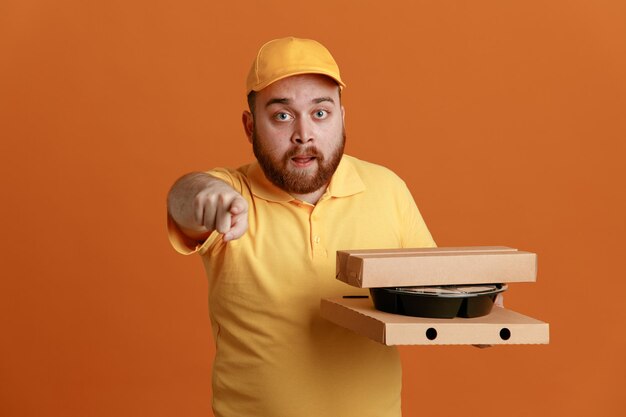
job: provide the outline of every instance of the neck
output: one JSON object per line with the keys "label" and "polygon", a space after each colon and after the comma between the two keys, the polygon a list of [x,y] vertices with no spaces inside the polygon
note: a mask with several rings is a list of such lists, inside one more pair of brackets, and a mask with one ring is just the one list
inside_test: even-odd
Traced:
{"label": "neck", "polygon": [[315,205],[320,199],[327,189],[326,185],[313,192],[305,194],[300,194],[290,193],[290,195],[299,200],[305,202]]}

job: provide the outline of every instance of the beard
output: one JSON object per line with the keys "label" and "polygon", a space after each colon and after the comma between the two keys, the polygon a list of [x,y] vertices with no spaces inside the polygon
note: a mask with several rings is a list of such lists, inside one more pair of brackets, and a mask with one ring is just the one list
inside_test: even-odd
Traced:
{"label": "beard", "polygon": [[[264,143],[259,139],[255,128],[252,135],[253,151],[266,177],[275,185],[288,193],[299,194],[306,194],[314,192],[327,185],[338,166],[343,155],[346,137],[345,130],[342,130],[341,137],[336,147],[332,151],[327,159],[314,145],[299,145],[286,152],[283,156],[278,158],[271,154]],[[290,158],[304,154],[314,157],[317,167],[314,172],[309,172],[305,169],[294,169],[289,167]]]}

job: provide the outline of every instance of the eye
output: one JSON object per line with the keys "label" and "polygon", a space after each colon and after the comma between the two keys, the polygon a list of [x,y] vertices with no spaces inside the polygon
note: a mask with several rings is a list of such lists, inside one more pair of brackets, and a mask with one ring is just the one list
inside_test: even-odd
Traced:
{"label": "eye", "polygon": [[275,114],[274,118],[279,121],[287,121],[291,119],[292,118],[290,114],[284,112],[280,112],[276,114]]}
{"label": "eye", "polygon": [[328,116],[328,112],[325,110],[319,110],[314,113],[314,116],[319,119],[323,119],[327,117]]}

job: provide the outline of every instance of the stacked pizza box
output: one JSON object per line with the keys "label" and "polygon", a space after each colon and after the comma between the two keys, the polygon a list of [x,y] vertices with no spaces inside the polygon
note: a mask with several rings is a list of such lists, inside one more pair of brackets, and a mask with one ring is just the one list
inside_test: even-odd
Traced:
{"label": "stacked pizza box", "polygon": [[508,287],[508,283],[537,281],[537,256],[533,253],[502,246],[485,247],[452,247],[444,248],[347,250],[337,252],[337,278],[355,287],[370,289],[370,297],[347,297],[336,299],[322,299],[321,316],[335,323],[384,344],[547,344],[549,340],[549,324],[496,305],[496,300]]}

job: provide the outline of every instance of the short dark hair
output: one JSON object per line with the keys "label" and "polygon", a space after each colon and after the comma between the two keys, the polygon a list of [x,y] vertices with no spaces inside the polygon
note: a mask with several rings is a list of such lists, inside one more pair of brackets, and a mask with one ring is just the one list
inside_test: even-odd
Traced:
{"label": "short dark hair", "polygon": [[252,90],[247,96],[248,108],[249,106],[250,113],[254,114],[255,109],[256,91]]}

